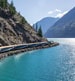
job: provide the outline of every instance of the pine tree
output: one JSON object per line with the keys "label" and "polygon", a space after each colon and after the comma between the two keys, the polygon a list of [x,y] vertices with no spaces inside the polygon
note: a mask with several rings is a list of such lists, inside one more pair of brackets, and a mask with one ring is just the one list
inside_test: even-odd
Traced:
{"label": "pine tree", "polygon": [[5,8],[3,9],[7,8],[7,4],[8,4],[7,0],[0,0],[0,7]]}
{"label": "pine tree", "polygon": [[25,24],[27,22],[23,16],[20,22],[21,24]]}
{"label": "pine tree", "polygon": [[3,7],[4,9],[7,8],[7,0],[3,0]]}
{"label": "pine tree", "polygon": [[36,29],[35,29],[37,33],[38,29],[38,24],[36,22]]}
{"label": "pine tree", "polygon": [[11,1],[11,3],[9,7],[10,12],[13,16],[16,12],[16,10],[14,6],[13,1]]}
{"label": "pine tree", "polygon": [[3,7],[3,0],[0,0],[0,7]]}
{"label": "pine tree", "polygon": [[41,25],[38,30],[38,35],[41,37],[43,37],[42,32]]}

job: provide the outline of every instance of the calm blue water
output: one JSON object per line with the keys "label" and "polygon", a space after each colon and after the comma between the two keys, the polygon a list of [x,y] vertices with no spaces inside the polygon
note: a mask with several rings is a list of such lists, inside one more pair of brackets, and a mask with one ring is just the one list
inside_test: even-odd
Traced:
{"label": "calm blue water", "polygon": [[9,57],[4,59],[0,61],[0,81],[75,81],[75,39],[50,39],[48,40],[52,40],[59,41],[60,43],[60,45],[56,47],[45,49],[34,51],[29,52],[20,54],[18,55]]}

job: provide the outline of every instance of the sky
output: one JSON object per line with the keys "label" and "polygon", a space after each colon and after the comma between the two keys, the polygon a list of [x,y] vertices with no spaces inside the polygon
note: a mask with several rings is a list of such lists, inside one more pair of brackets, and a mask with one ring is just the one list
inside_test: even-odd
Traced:
{"label": "sky", "polygon": [[[14,6],[15,6],[17,11],[21,13],[31,25],[35,23],[45,17],[60,17],[60,18],[65,14],[71,9],[74,7],[75,7],[75,0],[13,0],[14,4]],[[11,1],[12,0],[8,0],[9,4]]]}

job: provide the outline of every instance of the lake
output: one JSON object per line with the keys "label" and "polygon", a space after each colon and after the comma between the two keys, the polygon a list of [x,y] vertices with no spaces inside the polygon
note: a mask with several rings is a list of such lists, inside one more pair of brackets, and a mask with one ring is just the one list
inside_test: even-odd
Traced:
{"label": "lake", "polygon": [[60,43],[60,45],[55,47],[49,48],[38,50],[28,52],[12,56],[6,58],[0,61],[0,81],[75,81],[75,39],[65,39],[61,38],[63,39],[47,39],[49,40],[53,40]]}

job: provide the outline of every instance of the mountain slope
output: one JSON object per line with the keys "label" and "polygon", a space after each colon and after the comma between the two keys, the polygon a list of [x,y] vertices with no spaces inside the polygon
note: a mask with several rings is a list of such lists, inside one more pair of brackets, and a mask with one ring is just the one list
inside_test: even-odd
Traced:
{"label": "mountain slope", "polygon": [[42,19],[41,20],[34,24],[34,28],[36,29],[36,23],[38,25],[38,29],[41,25],[41,27],[44,35],[50,27],[60,18],[58,18],[47,17]]}
{"label": "mountain slope", "polygon": [[45,41],[47,40],[43,38],[38,36],[36,32],[28,23],[24,18],[24,17],[21,16],[19,12],[18,14],[16,10],[16,13],[12,15],[9,8],[9,4],[8,3],[8,7],[4,9],[1,7],[0,8],[0,46],[11,45],[15,44],[30,43],[44,41]]}
{"label": "mountain slope", "polygon": [[71,38],[75,37],[75,7],[71,10],[65,15],[60,19],[49,29],[45,35],[46,37],[51,38],[49,37],[56,38]]}

